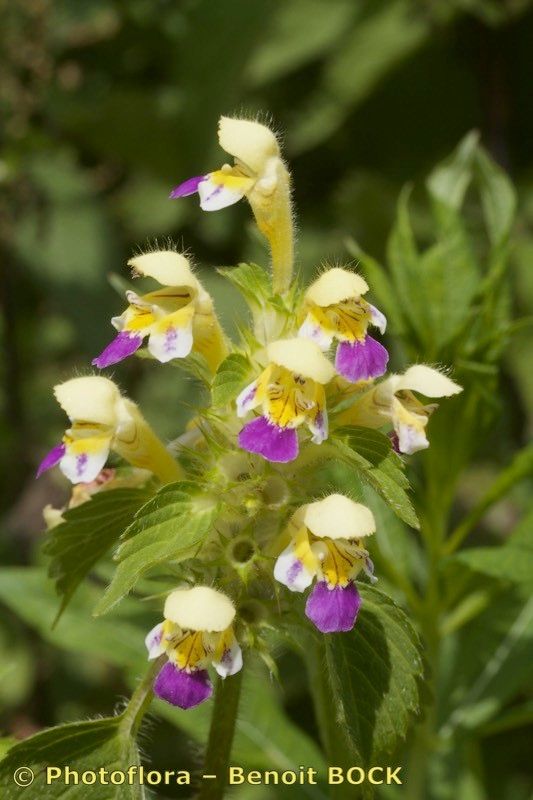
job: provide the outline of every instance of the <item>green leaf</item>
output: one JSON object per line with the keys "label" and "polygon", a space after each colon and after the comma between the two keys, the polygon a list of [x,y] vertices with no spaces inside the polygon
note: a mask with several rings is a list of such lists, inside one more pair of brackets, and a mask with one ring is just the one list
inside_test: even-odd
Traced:
{"label": "green leaf", "polygon": [[[413,332],[416,346],[425,359],[436,360],[442,357],[444,347],[455,339],[464,345],[468,337],[486,336],[485,330],[496,327],[496,322],[485,319],[478,334],[472,310],[473,301],[481,294],[489,295],[506,264],[505,245],[510,234],[515,212],[514,192],[506,175],[490,158],[479,144],[479,135],[473,131],[463,139],[453,153],[429,175],[426,184],[432,202],[437,228],[437,242],[420,255],[417,250],[415,238],[411,225],[408,204],[409,188],[405,189],[399,199],[397,219],[388,242],[388,259],[393,279],[404,314],[405,328]],[[484,282],[475,255],[474,246],[465,224],[463,208],[467,191],[473,183],[479,191],[492,248],[489,261],[490,267]],[[490,304],[487,298],[487,313]]]}
{"label": "green leaf", "polygon": [[444,346],[454,338],[463,328],[469,317],[470,306],[479,288],[480,272],[472,255],[465,235],[462,230],[450,230],[446,238],[426,250],[419,259],[417,270],[417,285],[412,287],[412,295],[417,317],[427,334],[426,352],[433,346],[432,356],[437,356]]}
{"label": "green leaf", "polygon": [[[45,234],[43,237],[39,208],[33,205],[29,206],[16,228],[16,245],[22,259],[37,273],[38,279],[55,288],[59,284],[89,293],[102,278],[102,264],[108,263],[112,231],[106,219],[103,206],[96,200],[89,171],[81,168],[73,151],[59,146],[45,153],[36,149],[32,158],[27,159],[25,169],[35,190],[47,205],[49,216]],[[79,274],[74,278],[69,255],[81,240],[87,244],[78,254]],[[88,312],[79,303],[75,313],[84,315]],[[90,312],[94,318],[94,309]]]}
{"label": "green leaf", "polygon": [[392,449],[391,440],[381,431],[361,426],[344,426],[336,430],[337,435],[345,436],[351,448],[369,463],[382,469],[393,477],[399,485],[405,488],[409,488],[409,482],[404,473],[404,465],[398,454]]}
{"label": "green leaf", "polygon": [[234,401],[238,394],[250,380],[252,371],[252,366],[249,359],[244,355],[237,353],[232,353],[222,362],[214,378],[212,388],[212,402],[215,407],[223,407]]}
{"label": "green leaf", "polygon": [[[460,629],[455,637],[447,642],[448,659],[452,663],[443,671],[441,688],[442,710],[445,715],[441,728],[443,738],[460,728],[477,728],[498,716],[502,708],[530,683],[531,671],[531,649],[533,645],[533,602],[529,586],[493,590],[492,603]],[[457,571],[447,571],[448,581],[457,581]],[[479,581],[475,577],[475,583],[469,582],[467,592]],[[483,585],[487,584],[487,578],[483,578]]]}
{"label": "green leaf", "polygon": [[355,763],[365,766],[382,763],[382,759],[391,754],[405,737],[412,717],[420,711],[420,685],[424,670],[420,640],[405,613],[386,596],[373,588],[361,586],[362,604],[355,628],[352,632],[341,635],[324,637],[324,643],[331,694],[331,712],[336,715],[337,724],[344,732]]}
{"label": "green leaf", "polygon": [[405,327],[413,330],[422,341],[427,334],[427,326],[421,317],[426,313],[426,309],[418,304],[416,298],[416,289],[419,277],[419,255],[415,238],[411,223],[409,208],[409,198],[412,187],[406,186],[402,191],[398,200],[396,219],[387,243],[387,258],[391,275],[397,295],[399,304],[403,311]]}
{"label": "green leaf", "polygon": [[446,552],[450,553],[454,551],[475,527],[487,511],[518,483],[527,477],[533,475],[533,443],[517,453],[509,466],[501,471],[489,489],[481,499],[467,515],[451,535],[446,544]]}
{"label": "green leaf", "polygon": [[[140,758],[135,741],[131,738],[129,728],[122,727],[123,717],[116,717],[63,725],[43,731],[13,746],[0,763],[0,787],[4,800],[23,800],[31,796],[52,800],[76,794],[87,800],[142,800],[146,796],[141,785],[112,785],[107,776],[107,785],[98,780],[92,785],[81,785],[73,789],[74,781],[68,787],[62,778],[47,783],[46,774],[47,767],[68,768],[81,774],[87,770],[98,771],[101,767],[110,773],[116,770],[127,772],[130,766],[140,766]],[[13,778],[14,771],[21,766],[33,770],[35,779],[30,788],[17,785]]]}
{"label": "green leaf", "polygon": [[472,180],[473,174],[473,165],[479,141],[479,135],[478,131],[472,131],[465,136],[451,155],[438,165],[430,174],[426,182],[427,189],[435,204],[438,213],[442,213],[443,209],[451,209],[456,212],[460,210],[467,190]]}
{"label": "green leaf", "polygon": [[394,513],[388,504],[380,497],[376,497],[374,491],[368,486],[363,486],[363,501],[371,506],[376,522],[375,546],[372,550],[372,557],[376,565],[376,574],[385,575],[391,567],[402,576],[409,576],[419,581],[424,580],[425,564],[417,538],[413,536],[412,532]]}
{"label": "green leaf", "polygon": [[263,307],[272,294],[272,290],[271,286],[269,273],[263,268],[255,264],[240,263],[237,267],[229,268],[221,268],[217,270],[220,274],[229,280],[241,293],[251,307]]}
{"label": "green leaf", "polygon": [[437,214],[443,226],[439,240],[422,253],[418,253],[414,234],[411,225],[408,204],[408,190],[404,190],[399,198],[397,218],[388,242],[388,257],[394,282],[403,311],[405,328],[413,331],[425,358],[437,359],[444,346],[462,331],[469,317],[471,303],[479,289],[481,273],[471,251],[470,244],[459,216],[451,206],[442,206],[441,214]]}
{"label": "green leaf", "polygon": [[207,535],[218,511],[218,503],[215,496],[202,492],[196,484],[186,481],[167,485],[160,490],[155,497],[139,510],[134,521],[124,533],[123,540],[116,553],[116,559],[119,563],[111,584],[95,610],[96,615],[106,613],[129,592],[143,575],[154,567],[168,561],[178,562],[193,554]]}
{"label": "green leaf", "polygon": [[56,647],[72,652],[99,658],[119,667],[136,667],[145,661],[144,636],[153,624],[153,617],[147,609],[138,603],[126,602],[120,607],[120,615],[95,620],[90,613],[101,593],[99,587],[86,583],[82,584],[64,613],[59,623],[52,629],[52,623],[57,610],[57,598],[53,583],[46,575],[44,569],[7,567],[0,570],[0,600],[31,628]]}
{"label": "green leaf", "polygon": [[270,24],[269,37],[261,40],[253,55],[247,71],[248,76],[252,85],[259,86],[279,78],[328,52],[343,35],[356,10],[351,0],[331,0],[326,5],[320,0],[292,0],[292,2],[278,6]]}
{"label": "green leaf", "polygon": [[450,569],[453,563],[459,562],[473,571],[518,584],[527,584],[533,587],[533,509],[511,534],[503,546],[470,548],[457,553],[450,561]]}
{"label": "green leaf", "polygon": [[492,735],[524,726],[530,726],[533,722],[533,700],[530,700],[517,707],[513,707],[507,711],[499,714],[497,719],[483,727],[482,731],[482,735]]}
{"label": "green leaf", "polygon": [[357,426],[344,426],[335,431],[335,444],[341,458],[347,463],[355,466],[362,480],[374,489],[387,503],[397,516],[413,528],[419,528],[418,518],[406,491],[409,487],[409,483],[403,471],[403,464],[400,458],[392,449],[389,438],[379,431]]}
{"label": "green leaf", "polygon": [[130,522],[139,508],[149,499],[153,492],[145,488],[119,488],[114,490],[102,491],[83,504],[64,513],[65,522],[52,529],[48,535],[43,550],[51,559],[49,573],[56,583],[56,588],[61,597],[61,604],[56,618],[57,622],[80,583],[98,561],[118,539]]}
{"label": "green leaf", "polygon": [[11,748],[16,744],[18,740],[14,737],[8,736],[0,737],[0,760],[4,757],[10,748]]}
{"label": "green leaf", "polygon": [[476,154],[475,172],[479,187],[486,220],[487,231],[493,247],[498,248],[507,241],[511,232],[516,212],[516,194],[513,186],[508,176],[483,149],[479,148]]}
{"label": "green leaf", "polygon": [[362,470],[361,476],[387,503],[397,516],[412,528],[419,529],[420,525],[419,521],[413,506],[408,496],[405,491],[395,480],[390,477],[381,469],[374,468],[369,470]]}
{"label": "green leaf", "polygon": [[35,679],[36,665],[32,647],[29,638],[25,635],[21,625],[8,614],[3,614],[0,623],[0,705],[3,709],[20,706],[32,693]]}
{"label": "green leaf", "polygon": [[435,209],[442,222],[448,220],[450,211],[457,213],[461,210],[468,187],[474,180],[480,193],[485,216],[487,231],[493,247],[497,248],[507,240],[511,231],[516,209],[516,193],[507,175],[479,144],[479,132],[473,131],[466,135],[452,154],[432,171],[426,183],[429,192],[435,203]]}
{"label": "green leaf", "polygon": [[316,90],[312,93],[306,108],[299,110],[298,118],[291,127],[292,133],[288,138],[291,148],[298,152],[312,148],[331,136],[342,124],[349,113],[366,99],[381,79],[404,59],[417,50],[427,37],[431,28],[423,14],[414,13],[411,4],[405,0],[393,0],[386,3],[374,4],[367,15],[354,25],[335,52],[327,62],[321,79]]}
{"label": "green leaf", "polygon": [[396,333],[400,332],[403,327],[402,317],[393,286],[385,269],[376,259],[366,253],[351,236],[346,242],[347,248],[351,255],[358,259],[358,264],[369,284],[371,293],[375,296],[380,309],[386,314],[389,326]]}

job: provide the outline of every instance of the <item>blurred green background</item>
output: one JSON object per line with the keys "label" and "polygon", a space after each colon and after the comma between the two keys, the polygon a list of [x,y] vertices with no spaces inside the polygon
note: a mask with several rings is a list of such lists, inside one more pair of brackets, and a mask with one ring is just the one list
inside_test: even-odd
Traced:
{"label": "blurred green background", "polygon": [[[267,256],[244,203],[216,214],[202,214],[194,198],[177,202],[166,199],[173,184],[219,166],[224,159],[215,137],[218,116],[243,112],[270,120],[283,136],[285,154],[293,171],[298,230],[298,268],[307,275],[323,261],[351,261],[347,241],[353,236],[366,251],[381,260],[400,189],[407,182],[416,182],[412,206],[418,235],[428,235],[428,212],[421,182],[433,165],[446,156],[470,129],[479,129],[484,145],[513,178],[520,198],[513,252],[514,304],[521,317],[533,313],[533,118],[532,89],[533,3],[523,0],[89,0],[3,0],[0,51],[0,218],[2,391],[1,452],[3,534],[0,549],[5,564],[20,565],[37,562],[44,504],[61,505],[67,491],[58,473],[34,482],[35,465],[65,428],[50,388],[60,380],[88,371],[90,362],[112,335],[109,317],[121,311],[124,302],[108,281],[111,274],[127,277],[126,261],[137,248],[170,239],[193,253],[230,329],[240,310],[237,299],[212,268],[248,259],[264,262]],[[117,695],[126,693],[119,657],[109,662],[109,647],[87,646],[74,655],[61,628],[43,638],[34,632],[53,616],[54,597],[49,596],[50,609],[35,608],[36,624],[28,627],[9,614],[0,630],[0,696],[6,732],[22,737],[45,725],[110,711]],[[530,438],[533,422],[532,332],[526,325],[508,350],[497,402],[508,409],[503,422],[494,428],[479,463],[463,477],[460,494],[467,510],[502,464]],[[189,414],[192,384],[185,374],[131,359],[113,372],[163,437],[177,436]],[[485,739],[482,753],[496,797],[522,797],[528,752],[519,731]],[[285,694],[289,713],[312,731],[297,672],[287,665]],[[503,534],[517,522],[513,496],[487,516],[486,535]],[[156,754],[165,763],[165,730],[155,728]],[[90,630],[76,632],[80,641],[94,636]]]}

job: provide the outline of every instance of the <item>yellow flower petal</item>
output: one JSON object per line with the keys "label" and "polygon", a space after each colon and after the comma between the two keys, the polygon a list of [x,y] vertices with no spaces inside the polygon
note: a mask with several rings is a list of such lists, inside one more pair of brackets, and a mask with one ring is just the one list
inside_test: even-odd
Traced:
{"label": "yellow flower petal", "polygon": [[132,258],[128,261],[128,265],[140,276],[152,278],[162,285],[171,287],[184,286],[198,290],[198,282],[193,273],[187,258],[172,250],[160,251],[146,253]]}
{"label": "yellow flower petal", "polygon": [[275,134],[267,127],[254,121],[226,117],[222,116],[219,121],[218,134],[220,146],[228,153],[258,174],[262,172],[266,160],[274,156],[279,156],[279,147]]}
{"label": "yellow flower petal", "polygon": [[235,607],[227,596],[209,587],[198,586],[190,589],[175,590],[166,599],[164,611],[164,616],[184,629],[196,631],[221,632],[230,626],[235,616]]}
{"label": "yellow flower petal", "polygon": [[316,572],[319,565],[316,556],[311,548],[309,537],[306,527],[302,525],[293,537],[293,548],[294,556],[303,563],[307,571],[314,575]]}
{"label": "yellow flower petal", "polygon": [[355,578],[364,566],[364,556],[368,555],[366,551],[352,544],[345,542],[336,542],[329,540],[325,540],[319,544],[312,545],[317,550],[322,549],[321,558],[320,570],[329,585],[334,586],[338,585],[346,587],[351,579]]}
{"label": "yellow flower petal", "polygon": [[302,338],[296,338],[275,341],[268,345],[267,354],[269,361],[282,367],[297,375],[313,380],[321,384],[327,384],[335,376],[335,369],[315,343],[308,339]]}
{"label": "yellow flower petal", "polygon": [[[317,390],[323,388],[313,381],[293,374],[282,367],[273,366],[265,387],[264,409],[270,421],[281,427],[296,427],[313,414],[317,404]],[[260,379],[259,384],[265,384],[264,372]],[[259,390],[257,396],[261,396]]]}
{"label": "yellow flower petal", "polygon": [[54,387],[54,394],[61,407],[72,421],[90,422],[96,424],[114,427],[117,422],[117,405],[121,399],[120,391],[113,381],[100,376],[87,376],[69,380]]}
{"label": "yellow flower petal", "polygon": [[336,304],[344,300],[358,298],[367,292],[369,288],[367,283],[362,277],[354,272],[341,268],[332,268],[322,273],[316,281],[310,286],[305,295],[305,299],[322,307]]}
{"label": "yellow flower petal", "polygon": [[372,534],[377,530],[373,514],[365,505],[355,502],[342,494],[332,494],[322,500],[303,506],[302,520],[310,531],[319,538],[340,539],[358,539]]}
{"label": "yellow flower petal", "polygon": [[204,641],[203,632],[193,632],[184,636],[168,649],[167,653],[169,658],[179,669],[190,670],[195,668],[205,661],[208,655],[208,649]]}
{"label": "yellow flower petal", "polygon": [[227,189],[246,194],[252,186],[255,181],[251,178],[241,175],[235,170],[226,170],[222,169],[210,173],[209,177],[214,184],[225,187]]}
{"label": "yellow flower petal", "polygon": [[428,397],[448,397],[462,392],[462,387],[455,383],[441,372],[426,365],[419,364],[408,368],[404,374],[399,376],[394,376],[397,380],[393,390],[395,392],[405,389],[418,392]]}
{"label": "yellow flower petal", "polygon": [[360,298],[341,301],[333,305],[323,307],[309,303],[310,316],[320,328],[325,335],[344,341],[364,340],[371,317],[369,304]]}

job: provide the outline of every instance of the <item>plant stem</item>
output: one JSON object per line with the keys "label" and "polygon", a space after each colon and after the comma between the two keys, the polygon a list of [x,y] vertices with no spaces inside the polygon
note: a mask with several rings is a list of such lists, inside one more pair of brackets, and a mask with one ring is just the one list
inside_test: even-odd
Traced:
{"label": "plant stem", "polygon": [[[432,512],[423,514],[421,532],[425,547],[428,569],[428,577],[423,604],[416,610],[423,638],[426,644],[427,660],[429,668],[428,680],[432,686],[432,699],[426,709],[425,719],[415,732],[414,739],[408,762],[408,783],[406,787],[406,800],[424,800],[427,796],[428,765],[437,745],[437,714],[436,699],[439,677],[439,668],[441,637],[441,624],[440,561],[447,525],[447,511],[435,501],[427,503]],[[436,482],[429,480],[426,492],[430,500],[435,496],[431,488]]]}
{"label": "plant stem", "polygon": [[166,660],[166,656],[164,655],[150,664],[148,671],[132,695],[126,709],[123,713],[121,728],[126,735],[134,737],[151,702],[153,697],[153,693],[152,689],[154,678],[159,671]]}
{"label": "plant stem", "polygon": [[217,778],[204,778],[199,794],[199,800],[221,800],[224,795],[227,782],[227,769],[230,757],[238,710],[243,673],[242,669],[238,673],[224,680],[219,678],[216,686],[213,712],[203,772],[203,776],[212,775]]}

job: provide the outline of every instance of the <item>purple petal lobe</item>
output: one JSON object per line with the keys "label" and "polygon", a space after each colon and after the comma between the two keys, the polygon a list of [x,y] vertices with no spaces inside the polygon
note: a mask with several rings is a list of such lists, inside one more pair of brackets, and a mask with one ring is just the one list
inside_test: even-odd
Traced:
{"label": "purple petal lobe", "polygon": [[134,353],[142,344],[144,337],[137,335],[131,335],[129,332],[121,331],[102,352],[99,356],[92,360],[92,364],[101,369],[110,366],[123,360]]}
{"label": "purple petal lobe", "polygon": [[322,633],[343,632],[349,631],[354,627],[361,602],[361,598],[354,584],[350,582],[346,587],[336,586],[330,589],[325,581],[319,581],[315,586],[307,600],[305,612],[307,616]]}
{"label": "purple petal lobe", "polygon": [[367,335],[363,341],[347,342],[341,342],[337,348],[335,364],[338,373],[351,382],[355,382],[378,377],[385,373],[389,357],[386,348],[373,338]]}
{"label": "purple petal lobe", "polygon": [[36,473],[36,478],[38,478],[46,471],[56,466],[65,454],[66,447],[64,443],[55,446],[55,447],[50,450],[41,462]]}
{"label": "purple petal lobe", "polygon": [[200,176],[191,177],[173,189],[170,194],[170,199],[175,199],[192,195],[198,191],[198,186],[207,176],[202,175]]}
{"label": "purple petal lobe", "polygon": [[244,426],[239,435],[238,439],[240,447],[250,452],[259,454],[269,461],[284,463],[294,460],[297,456],[299,451],[297,434],[296,429],[282,428],[269,422],[265,417],[261,416],[253,420]]}
{"label": "purple petal lobe", "polygon": [[159,672],[154,683],[154,693],[160,698],[173,705],[184,709],[188,709],[200,704],[212,695],[212,687],[207,670],[197,670],[190,673],[179,669],[171,662],[167,662]]}

